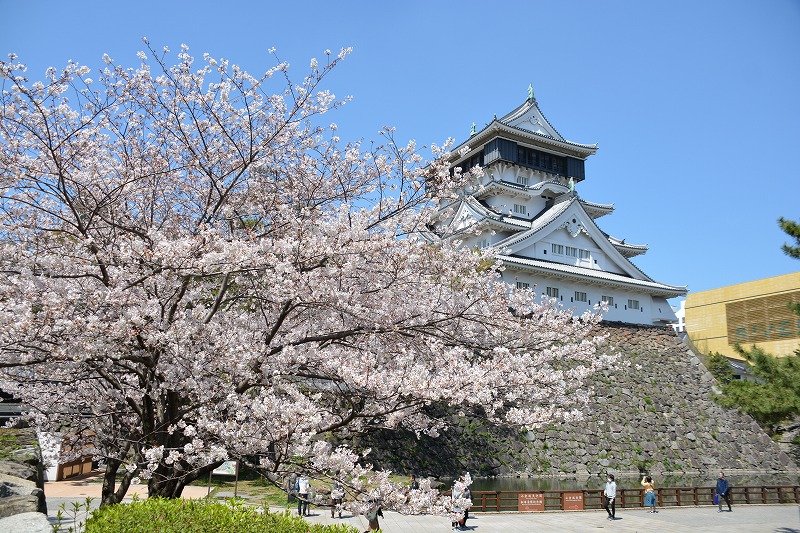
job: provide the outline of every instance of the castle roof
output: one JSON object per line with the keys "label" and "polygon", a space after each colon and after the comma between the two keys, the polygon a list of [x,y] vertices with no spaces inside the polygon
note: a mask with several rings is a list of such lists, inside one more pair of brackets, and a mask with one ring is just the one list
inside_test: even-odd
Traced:
{"label": "castle roof", "polygon": [[496,257],[506,265],[512,265],[548,274],[553,277],[559,277],[569,279],[585,281],[589,280],[596,284],[612,286],[625,286],[646,292],[655,296],[670,298],[685,295],[688,287],[667,285],[652,280],[645,275],[646,279],[637,279],[625,275],[555,262],[509,255],[500,254]]}
{"label": "castle roof", "polygon": [[[628,243],[601,230],[594,220],[614,211],[614,205],[585,201],[575,193],[575,184],[585,179],[584,161],[598,150],[597,144],[582,144],[566,140],[544,116],[530,88],[529,96],[521,105],[500,119],[496,117],[480,131],[473,129],[471,137],[453,150],[452,166],[481,164],[485,172],[464,187],[461,198],[442,208],[442,217],[437,224],[441,228],[448,227],[450,238],[467,239],[472,245],[485,246],[489,243],[496,251],[495,256],[508,271],[528,274],[532,279],[557,278],[585,284],[615,288],[629,293],[644,293],[656,298],[671,298],[687,294],[687,287],[656,282],[629,260],[648,251],[647,245]],[[654,305],[649,320],[669,320],[672,309]]]}
{"label": "castle roof", "polygon": [[574,157],[582,159],[594,154],[598,148],[597,144],[586,144],[578,143],[567,140],[555,129],[542,112],[536,100],[531,94],[528,99],[515,109],[500,119],[495,118],[481,130],[472,134],[469,139],[453,149],[453,154],[458,154],[464,148],[468,147],[473,148],[481,146],[486,142],[497,136],[504,136],[516,141],[531,144],[565,153]]}

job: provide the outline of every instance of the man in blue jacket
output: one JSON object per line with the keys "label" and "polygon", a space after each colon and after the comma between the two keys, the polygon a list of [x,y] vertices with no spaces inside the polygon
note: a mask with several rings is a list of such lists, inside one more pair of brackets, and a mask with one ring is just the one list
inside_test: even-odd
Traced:
{"label": "man in blue jacket", "polygon": [[722,512],[722,505],[723,497],[727,504],[729,513],[732,511],[730,502],[729,491],[730,490],[729,485],[724,473],[720,471],[719,476],[716,485],[716,490],[718,505],[718,512]]}

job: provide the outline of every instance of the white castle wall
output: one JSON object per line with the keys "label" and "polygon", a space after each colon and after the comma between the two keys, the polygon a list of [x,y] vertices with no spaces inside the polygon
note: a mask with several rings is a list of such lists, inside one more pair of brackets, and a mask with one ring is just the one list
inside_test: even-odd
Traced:
{"label": "white castle wall", "polygon": [[[663,298],[653,298],[649,295],[633,291],[626,291],[556,278],[535,278],[526,273],[507,269],[503,274],[503,280],[513,287],[517,286],[517,282],[526,283],[538,294],[547,294],[547,287],[553,287],[558,289],[559,295],[558,302],[567,309],[574,309],[574,313],[578,315],[588,310],[593,310],[595,305],[599,303],[604,296],[613,298],[613,303],[604,314],[605,320],[637,324],[652,324],[654,320],[661,319],[668,317],[672,314],[671,306]],[[585,292],[587,296],[587,302],[581,302],[575,301],[575,291]],[[636,300],[639,304],[639,309],[629,309],[627,300]]]}

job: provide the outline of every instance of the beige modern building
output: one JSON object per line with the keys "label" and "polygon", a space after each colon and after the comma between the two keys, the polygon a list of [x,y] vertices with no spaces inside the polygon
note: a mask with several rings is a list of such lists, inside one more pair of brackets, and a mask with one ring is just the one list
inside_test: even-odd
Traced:
{"label": "beige modern building", "polygon": [[791,302],[800,303],[800,272],[733,285],[711,290],[688,294],[686,300],[686,331],[697,349],[703,353],[718,352],[725,356],[742,359],[732,347],[737,343],[745,347],[756,345],[777,356],[791,355],[800,345],[800,317],[792,312],[787,305]]}

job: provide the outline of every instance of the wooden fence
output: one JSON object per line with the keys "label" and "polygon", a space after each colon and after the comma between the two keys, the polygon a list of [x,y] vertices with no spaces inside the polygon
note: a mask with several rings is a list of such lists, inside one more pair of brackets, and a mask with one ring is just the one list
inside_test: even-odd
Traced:
{"label": "wooden fence", "polygon": [[[603,509],[603,490],[546,490],[544,491],[472,491],[472,512],[486,512]],[[731,487],[730,499],[732,504],[800,504],[800,486],[737,486]],[[713,505],[714,487],[669,487],[656,489],[658,507]],[[617,489],[616,508],[644,507],[644,491],[640,489]]]}

